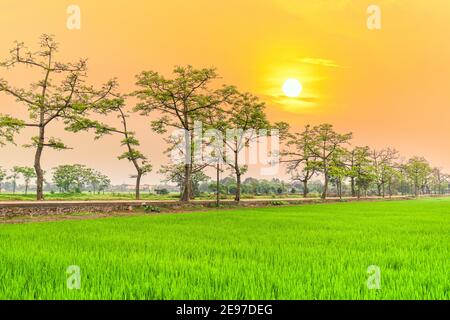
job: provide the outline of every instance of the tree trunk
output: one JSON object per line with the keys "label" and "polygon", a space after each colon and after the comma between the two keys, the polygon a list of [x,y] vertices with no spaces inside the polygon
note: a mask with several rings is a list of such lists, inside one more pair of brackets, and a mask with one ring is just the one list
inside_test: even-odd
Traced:
{"label": "tree trunk", "polygon": [[25,195],[27,195],[28,191],[28,181],[25,185]]}
{"label": "tree trunk", "polygon": [[220,166],[218,162],[216,169],[217,170],[216,173],[216,206],[219,207],[220,205]]}
{"label": "tree trunk", "polygon": [[35,154],[34,167],[36,174],[37,178],[36,183],[36,197],[38,201],[44,200],[43,190],[43,186],[44,178],[43,171],[41,167],[41,159],[44,146],[44,127],[40,127],[39,132],[39,139]]}
{"label": "tree trunk", "polygon": [[191,192],[192,187],[191,182],[191,170],[192,168],[190,164],[185,164],[185,174],[184,178],[182,195],[180,200],[183,202],[189,202],[192,191]]}
{"label": "tree trunk", "polygon": [[[192,169],[192,155],[191,132],[185,128],[184,133],[185,140],[184,138],[185,147],[184,145],[185,155],[185,163],[184,176],[183,189],[180,201],[185,202],[189,202],[191,198],[192,194],[192,185],[191,181]],[[187,115],[186,114],[184,120],[187,125],[188,121]]]}
{"label": "tree trunk", "polygon": [[342,183],[340,179],[338,182],[338,192],[340,200],[342,200]]}
{"label": "tree trunk", "polygon": [[136,177],[136,183],[135,194],[135,198],[136,200],[140,200],[140,187],[142,174],[139,170]]}
{"label": "tree trunk", "polygon": [[382,196],[381,185],[382,184],[377,184],[377,194],[380,198]]}
{"label": "tree trunk", "polygon": [[238,170],[236,173],[237,184],[236,187],[236,191],[235,200],[236,202],[240,202],[241,198],[241,174]]}
{"label": "tree trunk", "polygon": [[[240,202],[241,198],[241,172],[239,166],[239,164],[238,151],[235,151],[234,154],[234,168],[236,176],[236,189],[235,200],[236,202]],[[237,147],[236,150],[238,150]]]}
{"label": "tree trunk", "polygon": [[304,180],[303,181],[303,197],[306,198],[307,198],[308,192],[309,194],[308,185],[308,180],[306,179]]}
{"label": "tree trunk", "polygon": [[351,177],[351,191],[352,197],[356,197],[355,181],[355,178],[353,177]]}
{"label": "tree trunk", "polygon": [[321,197],[322,199],[326,199],[328,191],[328,181],[329,179],[327,174],[325,174],[324,177],[324,187],[323,192]]}
{"label": "tree trunk", "polygon": [[414,185],[414,192],[416,199],[419,195],[419,187],[417,181]]}
{"label": "tree trunk", "polygon": [[[192,179],[191,179],[190,183],[189,200],[195,199],[195,192],[194,185]],[[192,177],[192,174],[191,175]]]}
{"label": "tree trunk", "polygon": [[13,194],[15,194],[16,190],[16,182],[14,179],[13,184]]}

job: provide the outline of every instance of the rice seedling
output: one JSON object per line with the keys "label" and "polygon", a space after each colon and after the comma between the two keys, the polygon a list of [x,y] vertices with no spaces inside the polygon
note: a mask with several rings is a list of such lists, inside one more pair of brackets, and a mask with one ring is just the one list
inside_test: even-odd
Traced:
{"label": "rice seedling", "polygon": [[[450,199],[432,199],[427,200],[322,204],[302,206],[287,206],[151,216],[116,217],[93,220],[47,222],[10,225],[0,225],[0,299],[450,299]],[[78,266],[80,271],[80,289],[70,289],[67,283],[72,275],[66,272],[69,266]],[[379,268],[378,289],[367,286],[374,274],[367,273],[370,266]]]}

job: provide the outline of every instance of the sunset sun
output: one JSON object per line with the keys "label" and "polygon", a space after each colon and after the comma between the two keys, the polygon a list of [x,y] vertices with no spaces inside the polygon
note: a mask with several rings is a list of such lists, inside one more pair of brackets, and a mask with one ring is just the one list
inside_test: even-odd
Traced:
{"label": "sunset sun", "polygon": [[287,79],[284,83],[282,87],[282,89],[285,95],[288,97],[294,98],[299,96],[302,91],[302,86],[300,82],[296,79],[294,79],[290,78],[292,79]]}

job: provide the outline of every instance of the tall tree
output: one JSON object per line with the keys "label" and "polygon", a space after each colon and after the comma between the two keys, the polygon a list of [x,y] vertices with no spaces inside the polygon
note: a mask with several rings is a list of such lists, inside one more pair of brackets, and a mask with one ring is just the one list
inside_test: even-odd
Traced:
{"label": "tall tree", "polygon": [[1,167],[0,168],[0,192],[1,194],[2,190],[3,183],[7,176],[7,172]]}
{"label": "tall tree", "polygon": [[20,167],[18,166],[14,166],[12,170],[11,169],[11,174],[6,178],[10,180],[11,180],[13,190],[13,194],[17,193],[16,192],[17,184],[17,180],[19,177],[21,172],[20,171]]}
{"label": "tall tree", "polygon": [[[167,149],[163,152],[170,155],[170,160],[169,164],[163,165],[158,172],[165,175],[168,177],[183,177],[183,179],[176,183],[180,186],[180,199],[183,199],[183,194],[186,189],[185,182],[186,184],[186,168],[184,162],[185,149],[184,134],[180,136],[176,134],[164,139],[167,146]],[[196,194],[194,188],[196,179],[199,177],[204,175],[204,170],[208,167],[216,166],[217,161],[211,158],[206,160],[201,153],[204,147],[204,143],[208,144],[212,141],[209,139],[194,138],[194,131],[192,131],[191,146],[190,173],[190,179],[188,180],[189,186],[187,187],[189,191],[188,199],[191,200],[195,198]],[[200,136],[204,128],[195,128],[196,135]],[[167,181],[171,181],[169,178]]]}
{"label": "tall tree", "polygon": [[268,137],[272,128],[265,114],[265,103],[261,101],[255,96],[248,93],[240,93],[233,96],[229,109],[225,110],[221,123],[218,127],[223,131],[224,145],[223,159],[236,177],[236,186],[235,201],[239,202],[241,200],[242,176],[248,170],[248,166],[245,162],[245,157],[243,153],[250,144],[256,142],[262,136]]}
{"label": "tall tree", "polygon": [[122,127],[118,128],[110,126],[99,121],[84,117],[72,122],[68,130],[75,132],[82,130],[95,129],[96,139],[98,139],[107,134],[117,134],[122,137],[121,144],[127,150],[117,158],[121,160],[126,159],[132,163],[137,173],[131,177],[136,178],[135,189],[135,196],[136,200],[140,200],[141,178],[152,171],[152,166],[145,155],[138,149],[140,143],[136,136],[135,132],[131,131],[128,121],[129,115],[125,108],[125,99],[115,94],[110,94],[116,97],[98,104],[97,108],[95,108],[95,112],[103,115],[116,114],[120,121]]}
{"label": "tall tree", "polygon": [[431,180],[432,188],[435,193],[439,195],[443,194],[444,192],[448,187],[449,182],[448,181],[448,176],[442,172],[442,169],[436,167],[432,169],[431,176]]}
{"label": "tall tree", "polygon": [[357,196],[356,189],[356,185],[355,181],[356,177],[356,167],[357,163],[356,162],[356,157],[359,146],[349,151],[348,164],[349,170],[348,174],[350,179],[351,193],[352,198]]}
{"label": "tall tree", "polygon": [[385,189],[389,173],[392,173],[391,169],[395,165],[394,162],[398,157],[398,151],[394,149],[390,148],[386,148],[378,151],[374,149],[370,153],[371,158],[375,176],[375,181],[377,188],[377,194],[381,197],[385,198]]}
{"label": "tall tree", "polygon": [[234,88],[225,86],[220,89],[213,90],[209,87],[213,82],[219,78],[214,69],[195,69],[191,66],[185,67],[176,67],[173,71],[174,78],[169,79],[154,71],[144,71],[137,76],[137,85],[141,88],[134,93],[140,102],[136,105],[135,110],[140,112],[143,115],[148,115],[155,111],[159,118],[156,120],[152,121],[152,129],[159,133],[165,133],[169,127],[184,130],[184,179],[181,196],[181,201],[189,201],[192,194],[192,185],[191,181],[193,156],[195,146],[193,142],[194,128],[195,121],[202,121],[206,115],[214,109],[219,107],[227,98],[235,92]]}
{"label": "tall tree", "polygon": [[400,185],[401,184],[402,174],[400,170],[399,171],[400,166],[396,163],[390,163],[392,164],[386,166],[384,174],[385,178],[385,182],[387,186],[387,190],[388,192],[389,198],[391,198],[393,194],[393,186],[396,182]]}
{"label": "tall tree", "polygon": [[87,182],[90,172],[86,166],[78,164],[72,165],[61,165],[53,169],[53,181],[60,191],[68,193],[73,192],[80,193]]}
{"label": "tall tree", "polygon": [[343,148],[338,148],[336,152],[334,152],[330,160],[330,168],[329,172],[330,180],[335,184],[337,192],[338,197],[342,200],[343,192],[343,187],[344,181],[348,175],[349,169],[347,165],[347,161],[349,154],[347,150]]}
{"label": "tall tree", "polygon": [[[175,165],[171,164],[173,165],[162,166],[158,173],[165,175],[165,182],[169,182],[176,183],[180,188],[181,193],[184,187],[185,180],[184,173],[185,175],[184,165]],[[199,187],[200,183],[208,181],[210,178],[201,170],[194,170],[191,175],[190,184],[191,184],[190,189],[192,193],[190,196],[191,199],[199,195]]]}
{"label": "tall tree", "polygon": [[[219,207],[220,205],[221,182],[220,179],[221,173],[224,172],[222,167],[224,163],[224,137],[226,129],[226,125],[224,121],[224,112],[223,108],[216,108],[208,113],[204,119],[203,128],[206,134],[206,139],[203,139],[207,146],[211,146],[212,148],[207,155],[207,159],[205,159],[215,171],[216,177],[215,185],[213,189],[216,195],[216,206]],[[214,134],[210,135],[208,130],[213,130]]]}
{"label": "tall tree", "polygon": [[405,170],[408,177],[413,186],[414,194],[417,198],[423,190],[424,192],[424,187],[427,181],[427,179],[431,172],[431,168],[427,160],[422,157],[414,156],[408,160],[405,166]]}
{"label": "tall tree", "polygon": [[91,185],[92,191],[94,194],[98,192],[99,195],[101,191],[103,191],[110,186],[111,181],[110,180],[107,176],[96,170],[88,168],[86,171],[86,182]]}
{"label": "tall tree", "polygon": [[31,179],[36,178],[36,174],[34,168],[30,167],[18,167],[17,170],[22,176],[25,183],[25,195],[29,194],[28,193],[29,185],[31,181]]}
{"label": "tall tree", "polygon": [[287,149],[282,151],[281,155],[282,157],[281,162],[287,163],[287,172],[290,174],[293,181],[300,181],[303,185],[303,197],[306,198],[308,194],[308,183],[317,172],[317,161],[316,156],[312,153],[308,147],[309,139],[309,132],[310,128],[308,125],[303,132],[299,133],[289,134],[286,140],[286,145]]}
{"label": "tall tree", "polygon": [[37,129],[37,135],[31,139],[32,143],[26,146],[35,148],[34,167],[37,178],[37,200],[43,200],[44,196],[43,192],[44,174],[41,164],[41,158],[45,147],[60,150],[67,149],[66,145],[58,138],[47,137],[47,128],[58,120],[62,120],[67,125],[79,116],[84,114],[91,108],[95,107],[98,103],[107,98],[108,94],[116,85],[115,81],[108,81],[99,91],[85,84],[87,74],[86,59],[73,63],[62,63],[55,60],[55,55],[58,51],[58,45],[52,36],[44,35],[40,38],[39,51],[33,52],[28,50],[23,43],[16,43],[15,47],[10,51],[10,58],[0,63],[1,67],[12,68],[23,65],[38,71],[42,74],[41,80],[31,84],[28,89],[12,87],[6,80],[0,78],[0,91],[15,98],[18,102],[23,104],[27,107],[29,114],[29,121],[14,118],[8,115],[0,115],[0,132],[3,140],[12,141],[12,135],[25,126]]}
{"label": "tall tree", "polygon": [[349,169],[349,175],[354,178],[355,185],[356,189],[356,195],[358,199],[362,196],[361,191],[364,191],[364,195],[367,195],[367,191],[370,185],[375,179],[374,171],[370,157],[370,148],[366,146],[367,147],[355,147],[352,152],[352,165]]}
{"label": "tall tree", "polygon": [[324,175],[324,189],[321,197],[324,199],[327,197],[330,174],[331,160],[333,155],[341,149],[346,144],[352,139],[352,133],[341,134],[334,131],[332,124],[321,124],[311,128],[307,126],[308,135],[306,141],[306,145],[309,151],[316,159],[318,170]]}

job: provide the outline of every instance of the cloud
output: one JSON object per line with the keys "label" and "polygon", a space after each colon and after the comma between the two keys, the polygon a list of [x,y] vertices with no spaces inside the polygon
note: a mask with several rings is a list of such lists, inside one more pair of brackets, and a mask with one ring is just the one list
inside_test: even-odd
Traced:
{"label": "cloud", "polygon": [[285,100],[302,102],[309,103],[315,103],[319,101],[319,99],[318,97],[308,96],[310,97],[300,96],[295,98],[287,97],[284,95],[279,95],[274,98],[278,101],[282,101]]}
{"label": "cloud", "polygon": [[308,57],[300,59],[300,62],[304,64],[310,64],[323,66],[326,67],[340,68],[344,67],[340,65],[335,62],[335,61],[327,59],[315,58],[311,58]]}

